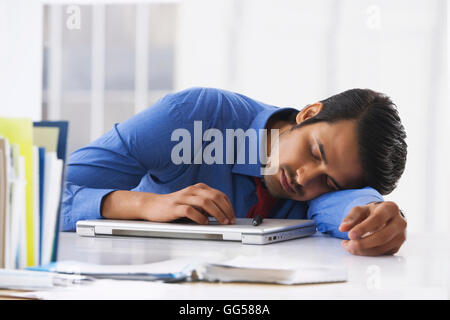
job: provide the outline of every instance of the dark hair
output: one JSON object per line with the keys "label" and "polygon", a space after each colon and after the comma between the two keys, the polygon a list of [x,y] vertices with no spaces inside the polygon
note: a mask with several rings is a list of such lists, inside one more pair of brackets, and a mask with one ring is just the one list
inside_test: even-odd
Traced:
{"label": "dark hair", "polygon": [[369,89],[351,89],[322,100],[323,108],[317,115],[293,127],[293,129],[310,124],[324,121],[330,123],[342,120],[356,120],[359,154],[364,172],[363,185],[372,187],[385,196],[394,190],[400,177],[404,171],[407,153],[406,134],[395,105],[388,96]]}

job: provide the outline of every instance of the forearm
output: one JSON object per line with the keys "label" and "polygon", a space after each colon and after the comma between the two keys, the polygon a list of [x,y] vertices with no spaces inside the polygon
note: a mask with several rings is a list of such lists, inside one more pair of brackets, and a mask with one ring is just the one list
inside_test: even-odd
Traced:
{"label": "forearm", "polygon": [[383,201],[383,197],[375,190],[371,188],[364,188],[360,189],[345,190],[327,193],[309,202],[308,218],[315,220],[319,231],[333,236],[339,238],[347,239],[348,237],[346,232],[342,232],[338,229],[342,221],[353,207],[366,205],[370,203]]}
{"label": "forearm", "polygon": [[124,190],[119,190],[110,193],[103,198],[101,208],[101,214],[104,218],[113,219],[143,219],[144,217],[143,213],[144,207],[144,203],[151,201],[152,197],[154,197],[154,194],[145,192],[128,191]]}
{"label": "forearm", "polygon": [[235,223],[234,211],[231,203],[226,194],[216,189],[210,187],[202,183],[196,184],[172,193],[166,194],[160,194],[144,192],[130,191],[114,191],[105,196],[101,208],[101,215],[106,218],[113,219],[138,219],[159,222],[166,222],[175,220],[181,218],[187,218],[200,224],[208,224],[208,216],[215,217],[222,224]]}

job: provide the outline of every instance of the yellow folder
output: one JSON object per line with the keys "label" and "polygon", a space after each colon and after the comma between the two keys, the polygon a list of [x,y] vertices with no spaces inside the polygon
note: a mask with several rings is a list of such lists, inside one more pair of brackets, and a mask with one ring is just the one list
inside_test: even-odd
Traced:
{"label": "yellow folder", "polygon": [[26,232],[27,260],[27,266],[31,266],[35,265],[34,234],[33,186],[33,161],[32,157],[33,135],[33,124],[30,118],[8,118],[0,117],[0,134],[9,140],[10,143],[19,145],[20,149],[20,155],[24,157],[25,161],[26,196],[26,224],[25,228]]}
{"label": "yellow folder", "polygon": [[33,127],[33,144],[40,147],[44,147],[46,150],[46,152],[57,152],[59,129],[58,127]]}

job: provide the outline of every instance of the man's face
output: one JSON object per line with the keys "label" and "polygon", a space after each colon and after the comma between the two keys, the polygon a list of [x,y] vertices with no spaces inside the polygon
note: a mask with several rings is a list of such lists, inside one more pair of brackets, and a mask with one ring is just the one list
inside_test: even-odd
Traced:
{"label": "man's face", "polygon": [[[361,187],[363,172],[359,157],[358,150],[356,127],[356,122],[352,120],[343,120],[332,124],[322,121],[292,130],[286,130],[280,134],[278,142],[271,146],[271,154],[268,165],[278,167],[275,174],[264,177],[267,189],[274,197],[291,199],[299,201],[307,201],[327,192]],[[278,150],[278,157],[271,155],[276,155]]]}

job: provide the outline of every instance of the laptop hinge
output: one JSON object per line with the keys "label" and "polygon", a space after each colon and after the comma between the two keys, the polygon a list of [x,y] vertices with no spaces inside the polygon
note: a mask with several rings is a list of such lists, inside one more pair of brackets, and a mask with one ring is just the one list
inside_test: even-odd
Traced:
{"label": "laptop hinge", "polygon": [[235,232],[233,233],[223,233],[223,240],[237,241],[241,241],[242,235],[241,233]]}
{"label": "laptop hinge", "polygon": [[76,231],[78,235],[83,236],[95,236],[95,228],[92,226],[77,226],[77,230]]}

